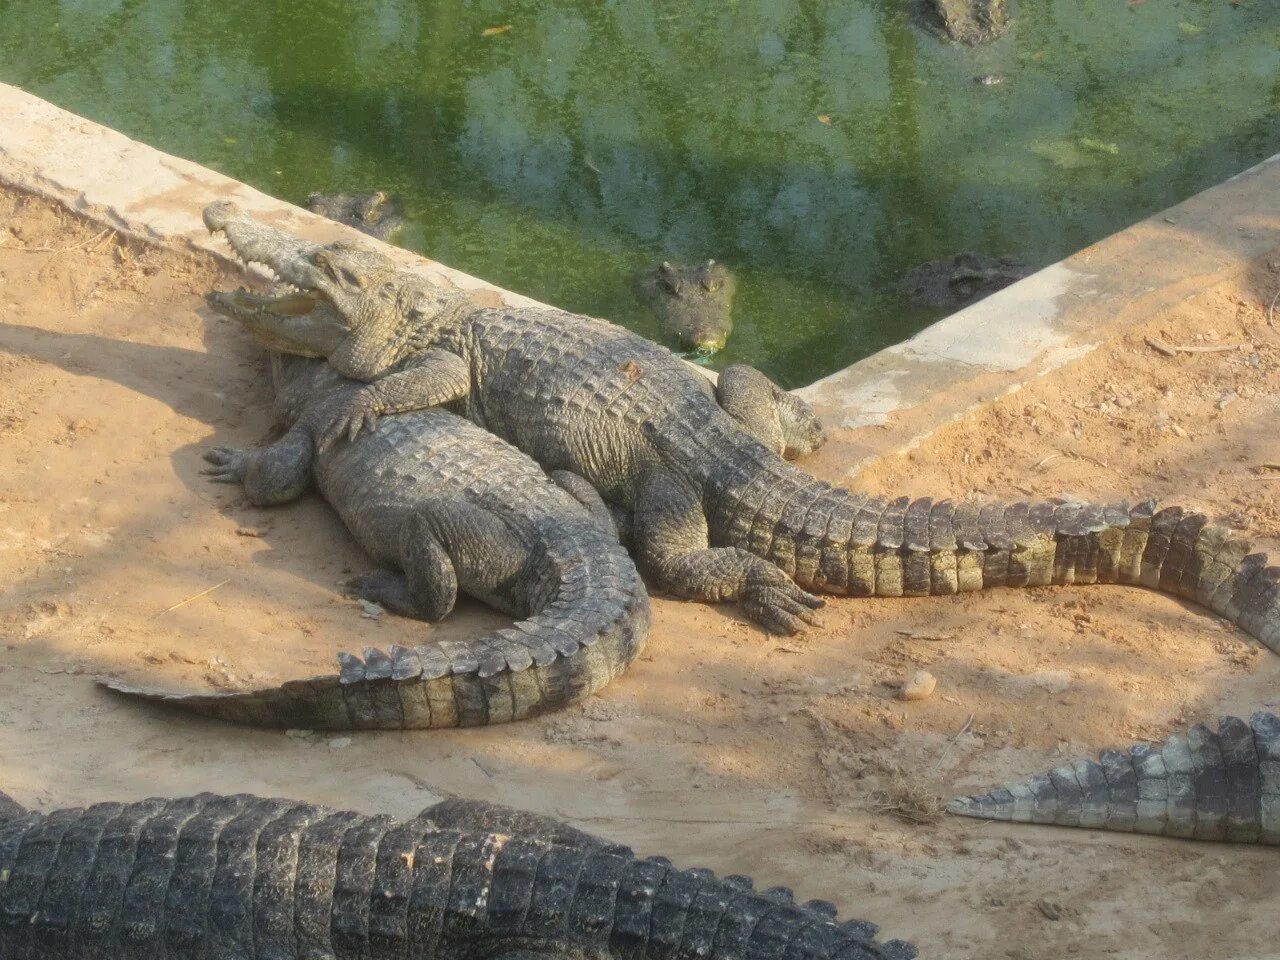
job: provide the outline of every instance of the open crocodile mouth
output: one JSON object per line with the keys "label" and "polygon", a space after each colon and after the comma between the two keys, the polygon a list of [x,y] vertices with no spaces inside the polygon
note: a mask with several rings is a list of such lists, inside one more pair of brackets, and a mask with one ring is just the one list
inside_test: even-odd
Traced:
{"label": "open crocodile mouth", "polygon": [[313,291],[331,300],[344,296],[359,295],[365,291],[366,280],[343,263],[344,248],[342,242],[329,246],[303,240],[281,231],[256,222],[231,201],[216,201],[205,208],[204,221],[210,232],[224,234],[236,260],[246,267],[253,265],[264,269],[267,274],[291,291]]}
{"label": "open crocodile mouth", "polygon": [[283,288],[266,294],[252,293],[242,288],[236,291],[214,291],[206,295],[206,300],[214,310],[240,322],[248,329],[256,343],[265,349],[312,357],[323,357],[327,354],[318,344],[323,340],[333,340],[345,336],[349,330],[342,316],[327,301],[309,292]]}

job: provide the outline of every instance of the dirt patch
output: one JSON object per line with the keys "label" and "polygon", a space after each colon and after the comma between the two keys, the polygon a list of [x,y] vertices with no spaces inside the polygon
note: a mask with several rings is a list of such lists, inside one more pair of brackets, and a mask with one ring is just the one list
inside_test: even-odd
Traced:
{"label": "dirt patch", "polygon": [[[799,639],[770,638],[728,611],[659,599],[649,650],[624,678],[582,707],[526,724],[462,732],[311,736],[245,730],[126,704],[97,691],[90,676],[107,671],[188,688],[264,683],[330,670],[336,650],[412,642],[427,630],[392,618],[368,620],[334,583],[368,564],[326,507],[315,499],[267,512],[199,476],[203,447],[259,443],[269,435],[262,359],[231,324],[205,310],[202,293],[242,282],[208,260],[136,245],[29,197],[0,192],[0,784],[24,802],[44,807],[157,794],[245,790],[405,815],[450,792],[551,812],[647,851],[796,888],[918,943],[925,957],[1274,957],[1275,851],[933,818],[934,799],[1039,771],[1065,757],[1167,732],[1180,722],[1277,703],[1280,660],[1213,617],[1171,599],[1128,588],[1055,589],[924,600],[831,602],[824,628]],[[1148,328],[955,424],[912,453],[880,462],[857,482],[873,491],[943,496],[1152,495],[1230,515],[1272,536],[1280,512],[1275,382],[1280,342],[1244,281],[1219,285]],[[472,604],[438,631],[467,636],[501,619]],[[927,701],[898,701],[899,684],[923,668],[939,680]],[[1145,344],[1148,336],[1167,344],[1235,348],[1166,355]]]}

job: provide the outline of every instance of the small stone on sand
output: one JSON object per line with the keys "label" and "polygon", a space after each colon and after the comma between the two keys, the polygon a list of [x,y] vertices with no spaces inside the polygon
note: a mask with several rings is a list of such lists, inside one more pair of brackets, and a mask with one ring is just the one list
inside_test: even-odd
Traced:
{"label": "small stone on sand", "polygon": [[917,671],[901,685],[897,695],[899,700],[908,701],[915,701],[927,699],[933,694],[937,684],[936,678],[926,670]]}

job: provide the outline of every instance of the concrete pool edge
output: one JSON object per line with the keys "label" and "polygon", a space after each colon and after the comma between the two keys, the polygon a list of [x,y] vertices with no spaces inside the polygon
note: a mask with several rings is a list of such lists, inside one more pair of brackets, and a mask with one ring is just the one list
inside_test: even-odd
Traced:
{"label": "concrete pool edge", "polygon": [[[911,338],[796,391],[813,402],[829,426],[830,444],[820,455],[826,475],[848,480],[872,459],[910,448],[977,407],[1064,366],[1212,284],[1247,269],[1252,261],[1280,245],[1280,235],[1263,224],[1259,211],[1280,192],[1280,154],[1165,211],[1094,244],[971,307],[933,324]],[[212,199],[231,197],[260,218],[313,240],[326,241],[345,236],[376,244],[365,235],[314,215],[200,165],[164,153],[14,87],[0,83],[0,184],[52,200],[106,226],[150,242],[229,259],[227,246],[205,230],[199,213]],[[436,282],[471,292],[481,302],[514,306],[537,302],[397,247],[382,245],[384,252]]]}

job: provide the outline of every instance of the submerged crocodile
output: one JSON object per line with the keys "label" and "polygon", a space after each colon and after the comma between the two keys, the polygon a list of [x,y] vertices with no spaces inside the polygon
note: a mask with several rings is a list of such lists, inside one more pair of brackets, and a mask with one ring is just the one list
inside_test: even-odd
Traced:
{"label": "submerged crocodile", "polygon": [[1249,721],[1229,716],[1222,718],[1217,733],[1202,725],[1193,726],[1184,734],[1175,734],[1156,747],[1138,743],[1127,751],[1105,750],[1097,761],[1081,760],[984,795],[955,798],[947,808],[953,814],[984,819],[1081,827],[1194,839],[1280,845],[1280,715],[1259,712]]}
{"label": "submerged crocodile", "polygon": [[1009,0],[920,0],[920,17],[929,30],[946,40],[968,46],[976,46],[990,43],[1004,35],[1012,25],[1012,17],[1009,7]]}
{"label": "submerged crocodile", "polygon": [[[114,680],[101,681],[113,689],[231,721],[274,726],[332,729],[413,728],[468,726],[523,719],[582,698],[621,674],[643,647],[649,624],[649,601],[635,567],[621,546],[605,505],[583,480],[563,474],[550,479],[536,463],[496,437],[446,410],[425,410],[399,417],[349,443],[316,453],[315,433],[360,385],[343,379],[321,360],[273,356],[278,406],[290,430],[272,446],[244,452],[221,447],[209,452],[214,480],[242,483],[250,502],[267,506],[295,499],[314,481],[365,550],[379,562],[404,573],[381,572],[352,581],[356,593],[403,615],[438,621],[450,612],[460,589],[523,621],[468,641],[442,640],[415,647],[340,655],[341,673],[245,692],[185,695],[145,690]],[[241,309],[216,293],[210,300],[222,311]]]}
{"label": "submerged crocodile", "polygon": [[693,266],[676,265],[666,261],[640,275],[636,283],[641,296],[657,315],[665,331],[683,348],[707,355],[723,349],[732,331],[732,309],[737,280],[729,269],[713,260]]}
{"label": "submerged crocodile", "polygon": [[232,205],[219,201],[204,213],[211,229],[223,229],[242,258],[265,263],[316,300],[316,315],[294,310],[268,326],[281,343],[305,350],[306,330],[335,308],[350,328],[340,345],[327,351],[330,363],[347,375],[371,382],[326,436],[355,435],[378,416],[434,403],[462,401],[469,418],[523,449],[549,469],[569,469],[586,478],[609,501],[633,511],[633,545],[643,567],[667,590],[695,599],[741,599],[748,614],[770,629],[793,631],[812,621],[819,600],[795,587],[855,596],[918,596],[972,591],[995,586],[1112,583],[1142,585],[1196,601],[1238,624],[1272,649],[1280,648],[1280,572],[1229,530],[1175,506],[1156,511],[1154,503],[980,503],[861,494],[832,486],[793,467],[742,427],[760,419],[759,407],[721,409],[706,379],[661,347],[608,323],[548,309],[481,309],[398,268],[375,253],[345,244],[320,246],[259,225]]}
{"label": "submerged crocodile", "polygon": [[1030,275],[1033,271],[1026,265],[1012,258],[1004,257],[997,258],[978,253],[966,252],[949,259],[925,262],[914,268],[903,278],[902,286],[914,305],[931,308],[962,309]]}
{"label": "submerged crocodile", "polygon": [[106,804],[37,814],[0,802],[0,957],[33,960],[99,960],[106,957],[146,957],[156,960],[318,960],[355,957],[400,960],[732,960],[912,960],[918,953],[903,941],[877,942],[875,925],[859,920],[840,922],[828,901],[797,904],[785,887],[756,892],[746,876],[717,877],[705,869],[678,870],[665,857],[638,858],[630,851],[548,818],[466,801],[445,801],[404,822],[288,800],[203,794],[192,797]]}
{"label": "submerged crocodile", "polygon": [[309,211],[352,227],[383,241],[391,241],[404,226],[405,220],[396,203],[383,190],[364,193],[309,194],[305,204]]}

